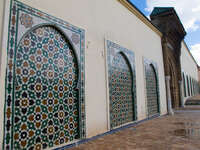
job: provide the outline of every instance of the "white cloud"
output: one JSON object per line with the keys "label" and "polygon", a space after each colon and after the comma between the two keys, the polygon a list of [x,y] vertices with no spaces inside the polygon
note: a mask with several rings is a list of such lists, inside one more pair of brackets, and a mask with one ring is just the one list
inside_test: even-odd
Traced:
{"label": "white cloud", "polygon": [[200,66],[200,44],[196,44],[192,46],[191,47],[191,52],[199,66]]}
{"label": "white cloud", "polygon": [[191,18],[191,20],[190,20],[184,24],[186,29],[191,29],[192,31],[196,31],[199,27],[199,26],[196,22],[197,19],[195,18]]}
{"label": "white cloud", "polygon": [[199,27],[200,29],[200,14],[199,16],[200,10],[200,0],[164,0],[146,0],[147,6],[146,11],[151,12],[153,9],[153,7],[174,7],[182,22],[187,32],[196,31]]}
{"label": "white cloud", "polygon": [[200,6],[197,7],[192,9],[192,12],[200,12]]}

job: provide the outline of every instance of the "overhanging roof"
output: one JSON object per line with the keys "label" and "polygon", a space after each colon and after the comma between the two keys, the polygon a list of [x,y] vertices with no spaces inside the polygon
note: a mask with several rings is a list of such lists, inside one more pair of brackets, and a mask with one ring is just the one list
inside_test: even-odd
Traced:
{"label": "overhanging roof", "polygon": [[175,22],[178,27],[180,32],[184,35],[186,35],[186,32],[184,27],[174,8],[175,7],[154,7],[154,8],[150,16],[151,20],[155,20],[153,19],[161,17],[163,18],[165,17],[167,18],[171,18],[169,19],[174,21],[172,22]]}

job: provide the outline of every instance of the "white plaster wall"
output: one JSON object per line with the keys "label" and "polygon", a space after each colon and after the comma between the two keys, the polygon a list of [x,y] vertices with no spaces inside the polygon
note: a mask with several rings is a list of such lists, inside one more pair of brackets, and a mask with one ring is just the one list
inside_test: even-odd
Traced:
{"label": "white plaster wall", "polygon": [[196,62],[194,61],[190,53],[188,48],[186,46],[184,42],[182,42],[181,53],[181,64],[182,72],[186,72],[185,73],[193,78],[198,81],[198,70]]}
{"label": "white plaster wall", "polygon": [[184,98],[184,103],[188,97],[190,97],[188,93],[188,88],[187,84],[186,75],[190,77],[191,77],[197,81],[198,81],[198,70],[196,62],[195,62],[190,53],[188,47],[187,47],[185,42],[182,42],[181,49],[181,68],[183,73],[184,71],[185,77],[186,93],[186,97],[184,97],[184,84],[182,84],[183,88],[182,89],[182,94]]}
{"label": "white plaster wall", "polygon": [[[1,60],[2,46],[2,38],[3,24],[2,26],[3,22],[3,14],[4,4],[4,0],[0,0],[0,63],[1,65]],[[4,112],[3,114],[3,109],[0,109],[0,120],[3,120],[3,116]],[[2,143],[2,139],[3,135],[2,133],[4,132],[0,132],[0,147]],[[3,131],[3,121],[1,121],[0,124],[0,131]],[[3,106],[3,104],[2,103],[4,103],[0,101],[1,106]],[[0,92],[0,96],[2,96],[2,94],[4,93]],[[1,66],[0,69],[1,71]],[[1,73],[0,76],[1,78]]]}
{"label": "white plaster wall", "polygon": [[[3,18],[3,14],[4,4],[4,0],[0,0],[0,35],[1,35],[2,31],[2,24],[3,20],[2,22]],[[2,38],[1,36],[0,36],[0,42]]]}
{"label": "white plaster wall", "polygon": [[[8,1],[0,0],[0,56],[3,56],[1,57],[0,58],[0,93],[0,149],[2,148],[3,136],[3,127],[4,115],[4,111],[5,93],[5,75],[6,67],[7,61],[6,63],[7,57],[7,39],[8,31],[9,9],[10,1]],[[6,11],[7,10],[8,11],[3,12],[4,10],[4,6]],[[7,3],[4,5],[5,1]],[[5,35],[7,36],[4,36]]]}
{"label": "white plaster wall", "polygon": [[86,77],[86,91],[86,117],[87,137],[89,137],[108,131],[107,104],[106,93],[108,89],[106,87],[105,57],[104,48],[105,50],[104,42],[105,38],[134,51],[136,58],[136,71],[137,93],[138,115],[138,120],[146,119],[146,108],[145,103],[146,97],[145,88],[144,73],[143,58],[151,59],[158,64],[161,106],[161,114],[167,114],[166,100],[165,79],[164,74],[161,41],[160,37],[146,25],[128,10],[117,1],[105,0],[83,0],[85,1],[65,0],[53,1],[45,0],[19,0],[30,6],[38,9],[49,14],[62,19],[74,25],[85,29],[86,35],[85,63]]}
{"label": "white plaster wall", "polygon": [[200,84],[200,69],[199,67],[198,74],[198,81]]}
{"label": "white plaster wall", "polygon": [[[2,35],[3,27],[3,23],[4,9],[4,0],[0,0],[0,48],[2,48]],[[0,62],[1,60],[1,53],[2,49],[0,49]],[[1,71],[1,67],[0,69]]]}

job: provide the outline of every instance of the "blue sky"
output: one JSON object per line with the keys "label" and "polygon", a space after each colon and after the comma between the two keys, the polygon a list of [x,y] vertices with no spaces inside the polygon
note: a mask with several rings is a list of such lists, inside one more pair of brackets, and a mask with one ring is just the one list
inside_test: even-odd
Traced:
{"label": "blue sky", "polygon": [[146,11],[145,10],[146,7],[147,9],[146,0],[130,0],[136,7],[146,15],[150,14]]}
{"label": "blue sky", "polygon": [[200,65],[200,0],[192,0],[192,2],[189,0],[130,0],[144,15],[149,16],[154,6],[155,7],[174,7],[177,12],[178,15],[184,26],[187,33],[186,38],[185,36],[185,41],[187,44],[191,52],[199,65]]}

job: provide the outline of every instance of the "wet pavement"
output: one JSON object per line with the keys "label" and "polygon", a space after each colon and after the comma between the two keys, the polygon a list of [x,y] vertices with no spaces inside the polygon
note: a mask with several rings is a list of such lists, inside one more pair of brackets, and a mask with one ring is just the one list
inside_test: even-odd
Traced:
{"label": "wet pavement", "polygon": [[195,110],[191,105],[190,108],[187,107],[181,110],[177,110],[174,116],[165,116],[161,117],[148,121],[142,123],[134,127],[131,127],[112,134],[101,137],[97,139],[70,149],[71,150],[200,150],[200,105],[198,108],[196,105]]}

